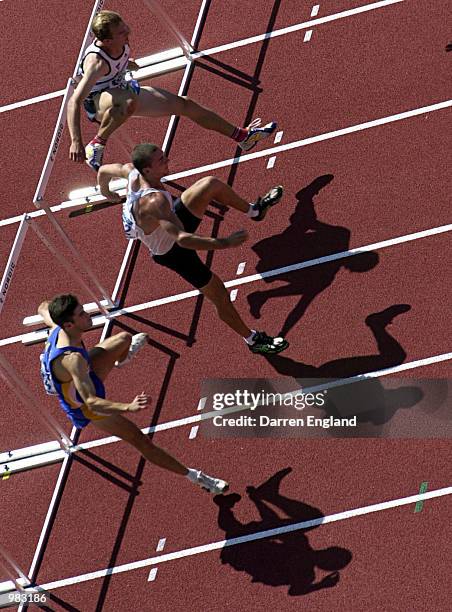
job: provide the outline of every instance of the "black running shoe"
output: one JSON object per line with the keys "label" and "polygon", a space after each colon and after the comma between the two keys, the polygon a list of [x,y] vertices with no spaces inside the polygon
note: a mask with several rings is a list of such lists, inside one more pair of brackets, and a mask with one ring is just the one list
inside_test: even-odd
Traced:
{"label": "black running shoe", "polygon": [[250,350],[254,353],[267,354],[274,354],[279,353],[285,350],[289,345],[289,344],[284,338],[280,337],[272,337],[268,336],[265,332],[256,332],[253,338],[254,342],[252,345],[248,345]]}
{"label": "black running shoe", "polygon": [[279,202],[282,197],[284,191],[282,186],[279,185],[274,187],[267,192],[264,196],[258,198],[252,205],[253,210],[258,210],[259,214],[250,218],[254,221],[259,221],[263,220],[266,215],[268,210]]}

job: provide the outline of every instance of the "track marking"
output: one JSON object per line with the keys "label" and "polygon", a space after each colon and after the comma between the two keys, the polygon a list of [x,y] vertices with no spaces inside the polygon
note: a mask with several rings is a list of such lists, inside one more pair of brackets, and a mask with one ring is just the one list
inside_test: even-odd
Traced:
{"label": "track marking", "polygon": [[276,159],[276,156],[273,156],[269,158],[267,165],[267,169],[270,169],[274,167]]}
{"label": "track marking", "polygon": [[154,581],[156,577],[158,569],[159,568],[155,567],[153,568],[152,568],[149,574],[148,578],[148,582]]}
{"label": "track marking", "polygon": [[[423,508],[424,502],[425,501],[421,500],[416,503],[414,512],[416,513],[421,512]],[[428,487],[428,482],[426,481],[421,483],[419,491],[419,494],[422,494],[426,492]]]}
{"label": "track marking", "polygon": [[309,42],[311,39],[313,30],[309,30],[307,31],[306,32],[303,41],[304,42]]}
{"label": "track marking", "polygon": [[[336,380],[320,385],[303,389],[305,393],[343,386],[368,379],[381,377],[400,372],[424,367],[445,361],[452,360],[452,352],[404,363],[394,367]],[[248,406],[241,405],[224,409],[220,411],[216,410],[204,413],[200,413],[179,419],[144,428],[140,431],[146,434],[173,429],[184,426],[200,423],[204,420],[208,420],[220,415],[226,415],[248,410]],[[8,462],[11,472],[24,470],[68,459],[68,453],[62,450],[57,450],[49,453],[41,453],[36,457],[23,458],[12,462]],[[108,444],[119,442],[120,438],[112,436],[75,445],[68,450],[72,453],[94,448]],[[22,458],[25,453],[21,452]],[[292,392],[298,393],[300,390]],[[0,462],[0,470],[2,465]]]}
{"label": "track marking", "polygon": [[196,438],[199,428],[199,426],[197,425],[195,426],[193,426],[190,431],[189,438],[191,440]]}
{"label": "track marking", "polygon": [[[316,25],[333,21],[399,3],[405,0],[382,0],[382,1],[358,7],[310,21],[293,25],[277,30],[237,41],[192,54],[193,59],[212,55],[264,40],[287,34]],[[64,89],[39,96],[30,99],[17,102],[0,107],[0,114],[18,108],[64,95]]]}
{"label": "track marking", "polygon": [[198,403],[197,410],[199,411],[204,409],[207,398],[208,397],[201,397]]}
{"label": "track marking", "polygon": [[[225,160],[208,165],[195,168],[176,173],[163,178],[161,182],[165,182],[199,174],[208,171],[248,161],[289,150],[357,132],[393,122],[444,109],[452,106],[452,100],[448,100],[423,107],[407,111],[386,117],[351,126],[305,139],[244,155],[240,157]],[[86,204],[86,200],[82,199],[84,201],[67,201],[50,208],[53,212],[57,212],[67,209]],[[4,220],[0,220],[0,227],[20,222],[24,214],[21,214]],[[35,210],[27,213],[29,217],[33,218],[44,215],[46,211],[40,210]],[[99,202],[105,200],[100,196],[94,196],[93,201]]]}
{"label": "track marking", "polygon": [[237,289],[233,289],[230,294],[230,298],[231,302],[233,302],[235,301],[237,297],[238,291]]}
{"label": "track marking", "polygon": [[241,262],[238,266],[236,273],[236,275],[241,275],[244,271],[246,266],[246,262]]}
{"label": "track marking", "polygon": [[274,141],[275,144],[279,143],[282,140],[283,132],[282,130],[276,133]]}
{"label": "track marking", "polygon": [[452,99],[427,106],[368,121],[344,128],[289,143],[236,157],[173,174],[166,178],[169,180],[175,180],[221,168],[267,156],[313,144],[365,130],[435,111],[444,109],[452,106]]}
{"label": "track marking", "polygon": [[[452,224],[426,230],[382,241],[368,245],[306,261],[274,269],[269,271],[234,279],[224,283],[227,288],[258,281],[267,278],[332,261],[349,257],[361,253],[385,248],[452,231]],[[109,318],[113,319],[125,314],[132,313],[179,301],[200,295],[199,290],[193,290],[125,308],[111,312]],[[47,338],[47,330],[40,332],[32,332],[0,340],[0,346],[8,345],[17,342],[38,342]],[[104,315],[98,315],[92,318],[94,327],[104,324],[106,320]]]}
{"label": "track marking", "polygon": [[[108,575],[118,574],[133,570],[151,566],[156,566],[162,563],[222,549],[228,547],[297,531],[308,528],[337,522],[416,503],[420,501],[442,497],[452,494],[452,486],[425,493],[365,506],[310,520],[291,524],[269,530],[259,531],[239,537],[226,540],[217,541],[138,561],[129,563],[55,581],[39,585],[42,589],[51,590],[102,578]],[[0,592],[5,588],[3,583],[0,587]]]}
{"label": "track marking", "polygon": [[311,17],[316,17],[319,11],[320,5],[314,5],[311,11]]}

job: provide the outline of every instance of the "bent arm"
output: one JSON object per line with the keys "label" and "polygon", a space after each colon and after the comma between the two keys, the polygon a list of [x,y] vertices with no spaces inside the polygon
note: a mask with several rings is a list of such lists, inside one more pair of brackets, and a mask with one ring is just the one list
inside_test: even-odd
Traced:
{"label": "bent arm", "polygon": [[179,227],[173,222],[166,220],[160,220],[159,224],[181,247],[193,250],[215,250],[228,248],[227,239],[199,236],[195,234],[187,232]]}
{"label": "bent arm", "polygon": [[50,329],[51,330],[58,326],[53,322],[53,321],[50,316],[49,309],[50,300],[46,299],[38,306],[38,314],[43,318],[44,322]]}
{"label": "bent arm", "polygon": [[120,412],[124,412],[128,410],[129,404],[120,403],[97,397],[94,385],[89,375],[88,366],[87,362],[80,353],[70,353],[62,358],[62,365],[71,376],[77,391],[87,406],[96,414],[109,416]]}
{"label": "bent arm", "polygon": [[68,103],[67,121],[72,142],[81,142],[82,138],[80,123],[80,110],[83,102],[90,93],[96,82],[106,74],[107,65],[99,56],[94,54],[86,58],[84,74]]}
{"label": "bent arm", "polygon": [[98,172],[97,179],[100,191],[103,196],[110,199],[114,193],[109,190],[109,183],[112,178],[127,178],[133,168],[133,164],[129,163],[125,164],[115,163],[117,164],[110,164],[101,166]]}

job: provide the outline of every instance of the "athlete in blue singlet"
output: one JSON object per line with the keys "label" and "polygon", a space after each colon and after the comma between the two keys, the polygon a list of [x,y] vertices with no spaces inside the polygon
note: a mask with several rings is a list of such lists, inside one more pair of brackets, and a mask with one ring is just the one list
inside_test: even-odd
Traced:
{"label": "athlete in blue singlet", "polygon": [[[261,119],[256,119],[246,128],[236,127],[212,111],[188,98],[173,94],[163,89],[147,86],[140,87],[137,82],[128,78],[127,70],[138,70],[139,66],[129,56],[128,38],[130,30],[119,14],[112,11],[99,11],[92,23],[92,31],[96,39],[86,50],[79,69],[80,80],[68,106],[68,124],[71,136],[70,158],[74,161],[84,161],[97,172],[101,164],[106,143],[113,132],[132,115],[154,117],[169,116],[174,115],[187,117],[204,128],[215,131],[233,139],[244,150],[250,150],[261,140],[273,133],[277,126],[275,121],[261,127]],[[80,122],[80,111],[83,104],[90,120],[97,121],[100,125],[97,136],[83,149]]]}
{"label": "athlete in blue singlet", "polygon": [[121,332],[105,340],[88,351],[83,343],[82,335],[92,327],[91,317],[84,310],[75,296],[68,294],[56,296],[53,300],[43,302],[38,309],[45,322],[50,328],[50,334],[41,358],[41,374],[46,392],[57,396],[61,406],[72,422],[78,428],[82,428],[90,423],[107,434],[116,436],[130,443],[150,462],[174,473],[185,476],[193,483],[198,485],[212,493],[219,494],[227,490],[228,484],[223,480],[209,476],[199,470],[187,468],[164,450],[157,446],[131,421],[121,413],[128,412],[135,412],[146,407],[148,403],[148,396],[143,392],[138,394],[130,404],[114,402],[106,398],[104,380],[115,366],[120,367],[128,363],[147,342],[147,334],[137,334],[132,337],[129,333]]}

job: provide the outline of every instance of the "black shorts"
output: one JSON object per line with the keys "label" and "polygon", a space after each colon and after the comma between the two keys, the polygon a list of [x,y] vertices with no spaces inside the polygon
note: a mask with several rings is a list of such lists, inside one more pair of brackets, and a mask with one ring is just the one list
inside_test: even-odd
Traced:
{"label": "black shorts", "polygon": [[[180,247],[176,242],[171,249],[166,253],[162,255],[153,255],[153,259],[157,263],[173,270],[198,290],[208,284],[214,274],[211,271],[202,261],[195,250]],[[180,198],[175,199],[174,211],[187,232],[194,233],[200,225],[201,219],[196,217],[185,207]]]}

